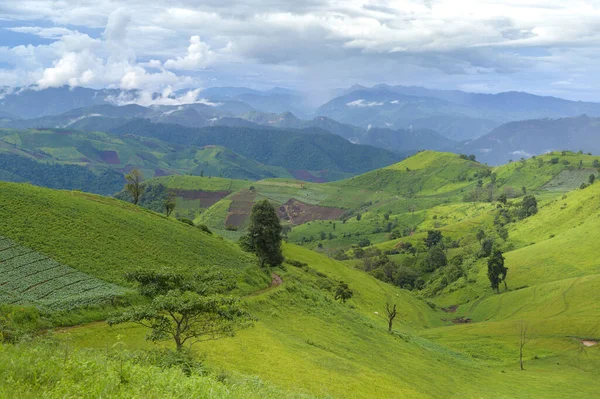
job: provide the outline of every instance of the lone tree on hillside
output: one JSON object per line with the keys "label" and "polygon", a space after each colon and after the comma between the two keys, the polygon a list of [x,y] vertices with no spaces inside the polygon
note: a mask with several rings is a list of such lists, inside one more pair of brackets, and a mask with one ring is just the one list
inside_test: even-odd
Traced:
{"label": "lone tree on hillside", "polygon": [[391,305],[388,301],[386,304],[386,309],[388,324],[388,331],[391,332],[393,327],[393,322],[395,318],[397,315],[396,304]]}
{"label": "lone tree on hillside", "polygon": [[173,195],[168,195],[163,204],[165,209],[166,216],[169,217],[170,215],[174,210],[176,206],[176,201]]}
{"label": "lone tree on hillside", "polygon": [[537,203],[537,199],[532,195],[525,195],[521,203],[521,208],[519,211],[519,218],[523,219],[536,214],[538,211]]}
{"label": "lone tree on hillside", "polygon": [[529,325],[522,320],[519,323],[519,335],[520,339],[519,346],[519,356],[520,370],[524,370],[523,355],[523,350],[526,344],[531,341],[532,334],[529,330]]}
{"label": "lone tree on hillside", "polygon": [[142,172],[137,169],[135,169],[125,176],[126,181],[125,190],[127,191],[132,195],[134,204],[137,205],[140,197],[144,191],[142,183],[143,181],[143,176]]}
{"label": "lone tree on hillside", "polygon": [[429,229],[427,238],[424,239],[425,244],[427,247],[429,249],[441,243],[443,238],[442,233],[438,230],[430,230]]}
{"label": "lone tree on hillside", "polygon": [[272,204],[267,200],[258,201],[253,207],[250,217],[250,224],[247,235],[243,236],[240,240],[240,244],[243,249],[249,252],[255,253],[259,259],[261,267],[268,265],[274,267],[279,266],[284,260],[281,249],[282,237],[282,227],[276,211]]}
{"label": "lone tree on hillside", "polygon": [[239,298],[222,295],[234,286],[220,274],[209,274],[191,279],[185,276],[167,273],[163,274],[159,273],[141,271],[125,275],[128,280],[137,283],[140,294],[148,298],[149,303],[132,308],[110,318],[107,322],[111,326],[127,322],[132,322],[150,329],[147,339],[154,342],[172,339],[175,343],[177,351],[181,351],[187,342],[190,346],[199,342],[234,336],[237,331],[252,326],[256,319],[241,307]]}
{"label": "lone tree on hillside", "polygon": [[590,185],[594,184],[595,180],[596,180],[596,176],[594,174],[590,174],[589,179],[589,183]]}
{"label": "lone tree on hillside", "polygon": [[505,286],[507,290],[506,279],[508,269],[504,265],[504,258],[502,253],[499,249],[494,249],[491,255],[488,260],[488,277],[492,288],[499,294],[499,283],[504,282]]}
{"label": "lone tree on hillside", "polygon": [[336,289],[336,290],[334,298],[336,300],[340,300],[341,303],[345,303],[347,300],[352,298],[353,296],[353,290],[350,289],[347,283],[340,281]]}

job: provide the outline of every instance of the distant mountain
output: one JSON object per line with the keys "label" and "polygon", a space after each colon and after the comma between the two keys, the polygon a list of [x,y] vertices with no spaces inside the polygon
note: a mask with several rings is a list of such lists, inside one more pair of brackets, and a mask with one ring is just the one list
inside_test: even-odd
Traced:
{"label": "distant mountain", "polygon": [[114,90],[108,89],[100,90],[78,87],[72,88],[64,86],[57,88],[50,88],[42,90],[30,89],[17,89],[5,95],[0,100],[0,109],[4,112],[12,114],[21,118],[36,118],[49,115],[58,115],[73,109],[90,107],[90,106],[108,103],[110,98],[117,96],[124,93],[130,95],[134,92],[124,92],[120,90]]}
{"label": "distant mountain", "polygon": [[555,150],[564,150],[590,152],[600,155],[600,118],[593,118],[586,115],[572,118],[552,119],[538,119],[507,123],[495,129],[488,134],[479,138],[465,143],[457,148],[458,152],[475,154],[478,160],[495,165],[522,158],[536,155]]}
{"label": "distant mountain", "polygon": [[423,149],[434,150],[451,149],[457,142],[447,138],[429,129],[405,129],[363,128],[352,125],[340,123],[328,117],[317,117],[311,120],[299,119],[289,112],[281,114],[271,114],[257,113],[244,116],[257,123],[273,127],[301,129],[319,128],[340,136],[356,144],[364,144],[391,150],[403,154],[409,154]]}
{"label": "distant mountain", "polygon": [[112,130],[116,134],[131,134],[159,139],[165,142],[188,146],[193,145],[197,146],[216,145],[223,146],[249,158],[265,164],[298,171],[307,170],[323,170],[355,174],[385,166],[400,160],[401,156],[390,151],[370,146],[353,144],[343,138],[317,128],[301,130],[265,128],[253,128],[222,126],[207,127],[199,129],[187,128],[179,125],[155,124],[147,120],[132,120]]}
{"label": "distant mountain", "polygon": [[578,102],[551,97],[545,97],[519,92],[510,92],[495,94],[481,94],[458,91],[434,90],[418,87],[377,85],[371,88],[360,87],[330,101],[318,108],[316,114],[327,116],[339,121],[364,127],[368,126],[397,128],[421,128],[434,130],[449,138],[456,140],[471,139],[485,134],[504,123],[517,120],[548,117],[565,117],[576,116],[584,113],[594,116],[600,116],[600,103]]}

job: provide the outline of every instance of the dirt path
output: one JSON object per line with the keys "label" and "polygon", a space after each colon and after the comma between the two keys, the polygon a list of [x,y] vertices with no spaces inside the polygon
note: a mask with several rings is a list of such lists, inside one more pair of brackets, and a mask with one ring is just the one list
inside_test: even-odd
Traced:
{"label": "dirt path", "polygon": [[282,278],[278,275],[274,273],[272,273],[271,278],[272,276],[272,280],[270,286],[262,290],[257,291],[246,296],[248,297],[252,297],[260,295],[265,293],[281,285],[283,282]]}

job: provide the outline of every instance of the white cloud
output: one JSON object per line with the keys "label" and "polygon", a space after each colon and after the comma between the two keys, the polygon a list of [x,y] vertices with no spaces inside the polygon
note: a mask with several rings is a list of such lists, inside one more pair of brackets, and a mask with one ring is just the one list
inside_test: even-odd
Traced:
{"label": "white cloud", "polygon": [[[481,87],[486,91],[524,89],[544,94],[571,93],[578,96],[595,96],[600,86],[600,81],[590,81],[589,76],[600,76],[600,2],[580,0],[347,0],[309,0],[298,2],[282,0],[204,0],[180,0],[175,4],[153,0],[119,2],[117,11],[113,0],[86,2],[44,0],[30,1],[3,0],[0,5],[0,20],[17,21],[10,30],[56,41],[44,46],[11,45],[9,63],[13,69],[24,69],[26,73],[12,73],[9,82],[30,83],[47,68],[54,68],[68,53],[88,50],[104,64],[105,68],[110,64],[174,71],[184,85],[190,76],[249,82],[318,87],[360,82],[365,84],[387,81],[391,83],[434,85],[440,87]],[[118,85],[126,73],[128,82],[157,81],[164,77],[163,86],[171,83],[169,74],[159,71],[157,76],[143,78],[126,67],[118,78],[95,72],[94,83]],[[96,31],[89,36],[72,31],[72,26],[83,26]],[[40,27],[28,26],[41,20]],[[568,82],[573,84],[551,84],[555,82]]]}
{"label": "white cloud", "polygon": [[382,102],[370,102],[363,99],[359,99],[354,101],[353,101],[346,104],[346,106],[351,107],[371,107],[382,106],[385,104]]}
{"label": "white cloud", "polygon": [[190,44],[187,51],[187,55],[183,57],[178,57],[175,59],[169,59],[164,63],[164,67],[168,69],[185,70],[192,70],[205,68],[213,62],[215,58],[215,53],[211,50],[210,46],[205,43],[197,35],[190,38]]}

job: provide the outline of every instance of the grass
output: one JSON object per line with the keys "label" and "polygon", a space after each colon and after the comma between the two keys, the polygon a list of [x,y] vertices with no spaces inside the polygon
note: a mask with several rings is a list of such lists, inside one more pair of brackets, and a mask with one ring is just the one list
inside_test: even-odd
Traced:
{"label": "grass", "polygon": [[0,183],[0,229],[5,237],[79,271],[115,284],[124,284],[123,272],[140,269],[168,270],[189,273],[215,267],[230,270],[239,275],[241,292],[251,291],[267,285],[267,278],[257,271],[256,260],[250,255],[243,252],[234,244],[173,219],[118,200],[79,192],[59,191],[40,188],[24,184]]}

